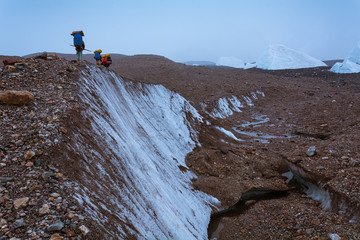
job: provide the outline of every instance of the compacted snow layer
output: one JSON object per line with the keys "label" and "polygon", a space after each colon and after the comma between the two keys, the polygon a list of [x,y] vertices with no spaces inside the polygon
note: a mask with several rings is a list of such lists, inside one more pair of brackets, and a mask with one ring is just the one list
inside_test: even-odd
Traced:
{"label": "compacted snow layer", "polygon": [[258,69],[259,68],[269,70],[292,69],[305,68],[309,68],[323,66],[327,66],[325,63],[302,52],[291,49],[283,45],[277,44],[275,45],[270,45],[264,53],[260,57],[256,63]]}
{"label": "compacted snow layer", "polygon": [[[107,239],[123,239],[131,237],[135,239],[207,239],[207,228],[210,218],[211,209],[210,205],[219,204],[218,200],[204,193],[192,189],[191,179],[196,177],[192,172],[186,171],[185,156],[197,145],[197,133],[192,127],[192,122],[203,122],[202,118],[192,106],[184,98],[160,85],[143,85],[138,83],[126,82],[107,70],[102,71],[93,67],[89,67],[82,72],[82,100],[90,106],[82,116],[90,120],[93,136],[87,140],[80,132],[75,139],[78,143],[72,150],[78,154],[82,155],[83,183],[78,186],[76,197],[79,202],[83,203],[87,211],[99,225]],[[88,141],[92,141],[92,146],[88,146]]]}

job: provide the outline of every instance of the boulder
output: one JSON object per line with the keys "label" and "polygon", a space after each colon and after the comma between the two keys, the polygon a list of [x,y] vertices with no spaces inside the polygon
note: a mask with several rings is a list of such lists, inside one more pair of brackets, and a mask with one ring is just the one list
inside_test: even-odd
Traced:
{"label": "boulder", "polygon": [[18,62],[16,61],[18,60],[12,59],[5,59],[4,58],[3,63],[5,66],[9,65],[13,65]]}
{"label": "boulder", "polygon": [[0,91],[0,103],[11,105],[19,105],[28,104],[32,101],[34,100],[34,95],[31,93],[27,91],[19,91],[11,90],[7,90],[5,91]]}

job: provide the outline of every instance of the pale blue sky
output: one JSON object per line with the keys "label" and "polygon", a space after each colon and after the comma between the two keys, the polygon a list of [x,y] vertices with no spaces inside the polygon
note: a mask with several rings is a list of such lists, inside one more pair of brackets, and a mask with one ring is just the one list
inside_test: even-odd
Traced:
{"label": "pale blue sky", "polygon": [[51,51],[66,53],[74,53],[70,33],[74,30],[83,30],[85,34],[84,40],[87,49],[94,50],[100,48],[107,53],[119,53],[128,55],[141,54],[154,54],[161,55],[176,61],[204,60],[217,61],[219,57],[232,56],[251,62],[256,60],[269,44],[284,44],[290,48],[304,52],[319,59],[324,60],[344,58],[360,39],[360,0],[215,0],[117,0],[13,0],[0,0],[0,20],[1,24],[0,55],[24,55],[36,52]]}

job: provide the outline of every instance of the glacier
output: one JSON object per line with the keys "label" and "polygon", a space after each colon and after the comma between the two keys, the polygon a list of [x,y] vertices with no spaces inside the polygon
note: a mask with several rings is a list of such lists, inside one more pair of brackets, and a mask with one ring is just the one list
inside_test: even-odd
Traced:
{"label": "glacier", "polygon": [[192,188],[192,180],[197,176],[187,169],[184,157],[198,145],[196,125],[202,123],[203,119],[187,100],[178,94],[170,91],[161,85],[144,84],[126,81],[105,69],[103,71],[93,66],[89,66],[82,71],[79,83],[81,91],[80,96],[87,109],[81,113],[83,119],[89,122],[89,126],[80,126],[67,149],[69,156],[79,155],[81,172],[77,176],[79,180],[76,184],[74,196],[84,207],[86,211],[104,234],[104,239],[208,239],[207,232],[212,207],[216,209],[221,203],[215,198]]}
{"label": "glacier", "polygon": [[269,45],[264,53],[260,56],[256,62],[257,68],[268,70],[292,69],[307,68],[318,67],[323,66],[327,66],[325,63],[300,51],[294,50],[280,44]]}
{"label": "glacier", "polygon": [[329,71],[336,73],[359,73],[360,71],[360,42],[358,42],[353,48],[352,50],[344,60],[343,62],[338,62],[333,65],[333,66]]}
{"label": "glacier", "polygon": [[335,63],[331,69],[329,71],[336,73],[359,73],[360,71],[360,65],[355,63],[348,59],[347,59],[342,62],[343,63],[339,62]]}

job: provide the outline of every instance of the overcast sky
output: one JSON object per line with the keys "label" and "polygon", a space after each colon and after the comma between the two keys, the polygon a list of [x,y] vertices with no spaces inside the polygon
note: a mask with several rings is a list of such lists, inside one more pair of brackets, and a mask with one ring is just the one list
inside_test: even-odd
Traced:
{"label": "overcast sky", "polygon": [[217,61],[219,57],[230,56],[236,57],[248,62],[255,61],[269,44],[283,44],[290,48],[301,51],[321,60],[338,59],[344,58],[360,39],[360,0],[100,0],[0,0],[0,20],[1,24],[0,47],[0,55],[23,55],[43,51],[69,53],[75,53],[70,33],[75,30],[83,30],[85,34],[84,40],[87,49],[94,50],[101,48],[104,53],[119,53],[128,55],[141,54],[155,54],[164,56],[178,62],[197,60]]}

